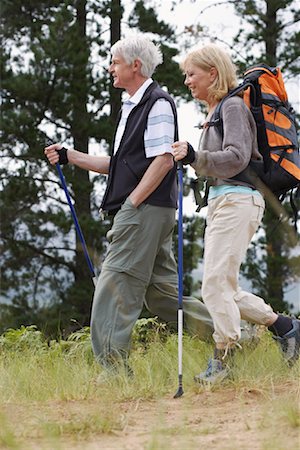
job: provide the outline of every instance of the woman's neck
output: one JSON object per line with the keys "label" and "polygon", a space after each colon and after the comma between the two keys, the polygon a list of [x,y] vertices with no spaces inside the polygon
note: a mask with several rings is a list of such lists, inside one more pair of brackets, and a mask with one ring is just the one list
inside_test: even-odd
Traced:
{"label": "woman's neck", "polygon": [[214,111],[216,107],[219,102],[215,100],[214,100],[208,103],[208,113],[210,114]]}

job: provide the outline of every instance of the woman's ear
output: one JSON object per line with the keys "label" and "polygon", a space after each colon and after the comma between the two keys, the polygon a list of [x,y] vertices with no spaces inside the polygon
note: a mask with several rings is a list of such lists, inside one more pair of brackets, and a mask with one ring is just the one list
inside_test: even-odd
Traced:
{"label": "woman's ear", "polygon": [[210,79],[212,83],[217,77],[218,75],[218,72],[216,68],[215,67],[211,67],[210,70]]}

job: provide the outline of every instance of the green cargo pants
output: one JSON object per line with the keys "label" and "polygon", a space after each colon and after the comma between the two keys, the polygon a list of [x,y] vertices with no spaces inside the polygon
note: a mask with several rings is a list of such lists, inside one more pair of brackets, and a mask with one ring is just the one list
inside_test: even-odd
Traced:
{"label": "green cargo pants", "polygon": [[[102,267],[95,291],[93,302],[91,320],[91,334],[93,351],[100,363],[104,364],[116,355],[129,354],[132,329],[142,310],[144,303],[152,314],[157,316],[166,321],[176,323],[177,319],[178,298],[177,279],[177,267],[172,248],[172,235],[175,222],[175,208],[166,208],[143,204],[135,208],[128,198],[120,210],[115,216],[112,227],[107,236],[110,243],[107,255]],[[184,321],[186,328],[201,339],[205,340],[211,337],[213,332],[213,324],[205,305],[196,298],[184,297],[183,301]]]}

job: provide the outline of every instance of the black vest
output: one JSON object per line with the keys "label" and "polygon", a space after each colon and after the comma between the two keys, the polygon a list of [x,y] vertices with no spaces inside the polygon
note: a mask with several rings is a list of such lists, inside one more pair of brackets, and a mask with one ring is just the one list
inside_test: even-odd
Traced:
{"label": "black vest", "polygon": [[[170,95],[161,89],[155,81],[146,90],[140,102],[133,109],[129,114],[123,135],[118,150],[115,155],[111,157],[108,180],[106,190],[102,201],[101,208],[108,212],[116,212],[139,183],[154,158],[146,158],[145,154],[144,137],[144,133],[147,126],[147,121],[150,110],[156,101],[161,98],[166,99],[170,104],[173,111],[175,123],[174,141],[178,140],[177,114],[175,105]],[[157,188],[144,202],[156,206],[177,208],[177,195],[176,166],[174,163],[174,167],[170,170],[161,183]]]}

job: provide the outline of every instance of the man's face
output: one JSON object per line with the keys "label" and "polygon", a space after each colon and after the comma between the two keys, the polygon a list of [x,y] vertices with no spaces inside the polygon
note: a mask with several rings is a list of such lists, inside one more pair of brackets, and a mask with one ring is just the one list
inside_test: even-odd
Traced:
{"label": "man's face", "polygon": [[128,65],[125,61],[123,57],[118,55],[113,55],[111,63],[108,69],[109,73],[113,76],[113,86],[116,88],[122,88],[126,90],[131,86],[133,80],[134,70],[133,68],[134,64]]}

